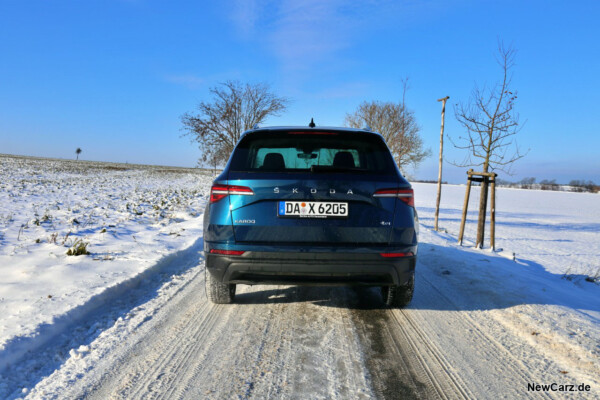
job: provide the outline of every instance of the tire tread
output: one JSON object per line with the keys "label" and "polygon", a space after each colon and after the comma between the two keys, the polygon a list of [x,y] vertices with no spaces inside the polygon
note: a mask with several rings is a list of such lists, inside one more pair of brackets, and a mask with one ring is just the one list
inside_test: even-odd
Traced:
{"label": "tire tread", "polygon": [[411,301],[413,296],[414,290],[414,275],[409,282],[405,285],[398,286],[398,285],[385,286],[381,287],[381,291],[384,302],[386,306],[393,308],[402,308],[408,305]]}
{"label": "tire tread", "polygon": [[235,295],[235,284],[229,284],[220,282],[214,278],[210,272],[206,271],[206,290],[208,298],[210,301],[216,304],[229,304],[233,302]]}

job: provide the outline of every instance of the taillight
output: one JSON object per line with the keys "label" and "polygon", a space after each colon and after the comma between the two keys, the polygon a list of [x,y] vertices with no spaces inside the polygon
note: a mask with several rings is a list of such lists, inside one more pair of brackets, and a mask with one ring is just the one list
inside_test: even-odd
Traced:
{"label": "taillight", "polygon": [[373,195],[373,197],[396,197],[408,205],[414,208],[414,194],[413,189],[381,189],[376,191]]}
{"label": "taillight", "polygon": [[411,252],[405,252],[407,253],[400,252],[396,252],[398,253],[380,253],[380,255],[386,258],[394,258],[405,257],[409,257],[415,255]]}
{"label": "taillight", "polygon": [[232,250],[225,250],[215,249],[211,249],[210,252],[212,254],[228,255],[232,255],[239,256],[244,254],[245,252],[246,251]]}
{"label": "taillight", "polygon": [[241,186],[227,185],[213,185],[211,189],[210,196],[210,203],[216,202],[224,198],[229,195],[252,195],[254,194],[251,188]]}

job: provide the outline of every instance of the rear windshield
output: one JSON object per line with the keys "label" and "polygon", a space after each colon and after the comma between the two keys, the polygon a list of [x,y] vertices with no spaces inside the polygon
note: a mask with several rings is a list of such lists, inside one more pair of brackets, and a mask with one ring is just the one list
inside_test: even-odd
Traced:
{"label": "rear windshield", "polygon": [[352,132],[313,132],[309,133],[299,132],[258,132],[246,136],[235,149],[230,167],[230,171],[251,172],[354,172],[375,173],[388,175],[396,174],[392,158],[387,147],[381,138],[375,135]]}

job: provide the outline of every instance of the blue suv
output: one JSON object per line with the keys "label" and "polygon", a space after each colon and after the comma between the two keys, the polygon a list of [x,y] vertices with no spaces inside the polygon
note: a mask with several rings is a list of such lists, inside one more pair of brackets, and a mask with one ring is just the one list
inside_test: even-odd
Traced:
{"label": "blue suv", "polygon": [[382,136],[367,130],[344,128],[302,127],[271,127],[249,130],[242,135],[222,173],[214,181],[204,219],[204,248],[206,264],[206,286],[209,299],[215,303],[230,303],[234,300],[236,284],[347,285],[380,286],[384,304],[393,307],[402,307],[409,303],[413,294],[417,247],[418,223],[412,188],[399,171]]}

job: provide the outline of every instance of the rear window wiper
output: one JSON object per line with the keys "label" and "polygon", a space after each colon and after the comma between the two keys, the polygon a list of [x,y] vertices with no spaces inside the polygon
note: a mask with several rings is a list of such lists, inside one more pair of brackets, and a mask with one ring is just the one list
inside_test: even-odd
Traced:
{"label": "rear window wiper", "polygon": [[364,173],[369,172],[368,170],[360,168],[348,168],[332,166],[318,165],[312,165],[310,169],[311,173],[328,172],[351,172]]}

